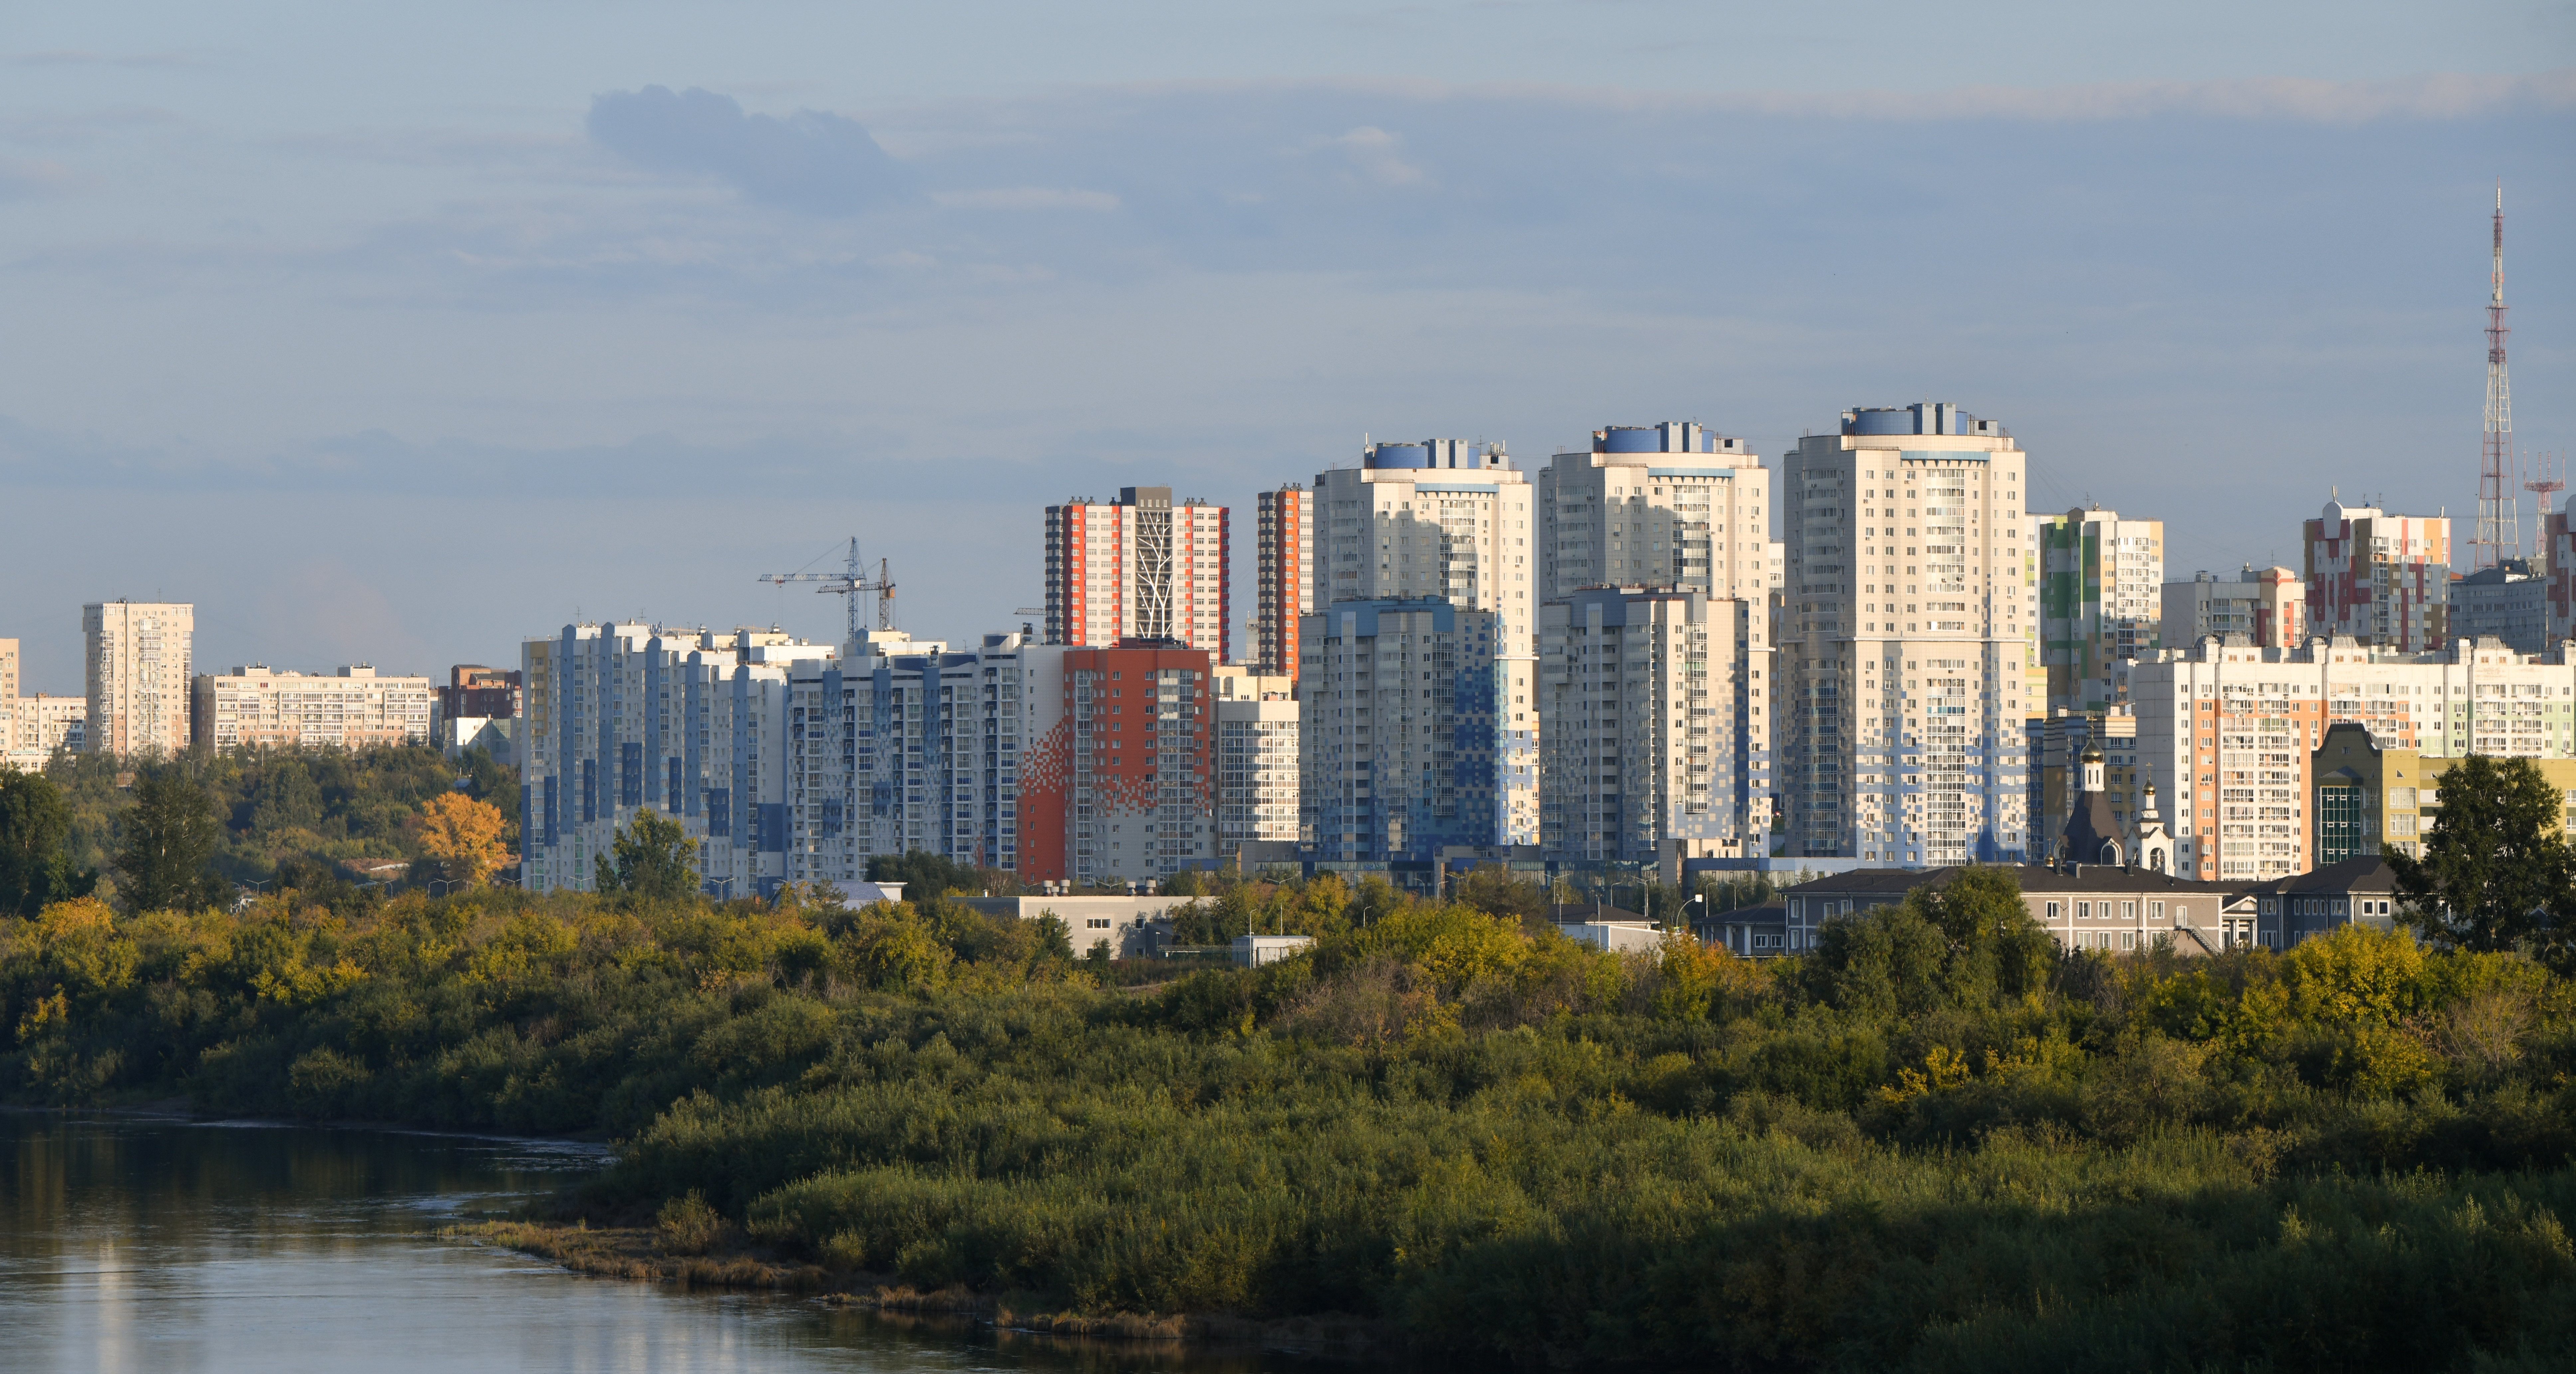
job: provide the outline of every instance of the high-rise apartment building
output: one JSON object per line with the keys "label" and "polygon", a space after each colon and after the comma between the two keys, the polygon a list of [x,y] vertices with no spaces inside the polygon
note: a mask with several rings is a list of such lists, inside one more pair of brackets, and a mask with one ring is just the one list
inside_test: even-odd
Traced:
{"label": "high-rise apartment building", "polygon": [[[1357,602],[1392,604],[1432,600],[1494,616],[1492,631],[1456,638],[1453,652],[1490,656],[1452,664],[1457,683],[1473,682],[1456,697],[1502,733],[1495,741],[1459,755],[1459,763],[1493,770],[1459,785],[1492,803],[1478,802],[1465,829],[1449,828],[1450,816],[1440,816],[1444,844],[1529,845],[1538,843],[1536,751],[1541,727],[1536,702],[1535,627],[1544,567],[1530,485],[1499,444],[1438,439],[1369,445],[1358,468],[1329,470],[1317,476],[1313,611],[1300,631],[1301,752],[1308,765],[1332,756],[1314,748],[1319,708],[1303,696],[1311,654],[1302,639],[1316,621]],[[1305,773],[1300,789],[1336,785],[1343,775]],[[1315,809],[1301,797],[1301,809],[1311,818]],[[1475,733],[1462,719],[1455,730]]]}
{"label": "high-rise apartment building", "polygon": [[1376,443],[1364,450],[1360,467],[1331,469],[1316,476],[1312,613],[1323,613],[1338,602],[1434,598],[1500,616],[1506,652],[1533,654],[1542,562],[1528,480],[1512,467],[1502,445],[1437,438],[1417,443]]}
{"label": "high-rise apartment building", "polygon": [[766,895],[788,878],[788,671],[799,662],[832,657],[836,650],[772,630],[704,631],[628,623],[568,625],[556,636],[522,644],[525,740],[521,751],[523,886],[533,890],[590,889],[596,860],[640,811],[650,808],[679,823],[692,843],[703,891],[721,897]]}
{"label": "high-rise apartment building", "polygon": [[1251,651],[1244,657],[1263,674],[1294,676],[1298,659],[1296,634],[1300,618],[1314,610],[1314,493],[1296,482],[1257,494],[1256,550],[1257,597]]}
{"label": "high-rise apartment building", "polygon": [[994,634],[972,651],[881,635],[850,663],[811,662],[794,669],[789,700],[788,877],[801,881],[846,881],[863,877],[868,858],[924,851],[958,862],[1013,871],[1025,881],[1153,882],[1214,859],[1217,847],[1210,654],[1171,647],[1090,648],[1030,643],[1020,634]]}
{"label": "high-rise apartment building", "polygon": [[83,606],[87,749],[120,757],[175,754],[189,747],[192,668],[193,604],[184,603],[142,603],[120,600]]}
{"label": "high-rise apartment building", "polygon": [[0,709],[5,709],[19,697],[21,677],[20,642],[14,638],[0,638]]}
{"label": "high-rise apartment building", "polygon": [[1293,677],[1252,673],[1239,668],[1218,667],[1214,671],[1217,766],[1217,829],[1220,861],[1238,854],[1245,842],[1295,843],[1300,839],[1299,739],[1301,714]]}
{"label": "high-rise apartment building", "polygon": [[1610,426],[1594,432],[1588,450],[1557,454],[1534,482],[1545,574],[1543,597],[1563,597],[1585,587],[1627,585],[1662,586],[1757,602],[1781,585],[1781,546],[1770,538],[1770,474],[1741,439],[1718,435],[1693,422],[1647,426]]}
{"label": "high-rise apartment building", "polygon": [[2303,522],[2304,564],[2309,634],[2331,638],[2348,636],[2371,648],[2408,653],[2440,650],[2451,637],[2447,622],[2447,595],[2450,579],[2450,521],[2445,517],[2404,516],[2334,500],[2325,505],[2321,518]]}
{"label": "high-rise apartment building", "polygon": [[2267,879],[2305,872],[2318,861],[2310,846],[2317,803],[2311,759],[2330,724],[2361,725],[2381,747],[2411,750],[2429,758],[2470,754],[2543,759],[2576,758],[2576,666],[2562,654],[2521,655],[2492,640],[2456,642],[2440,653],[2411,654],[2374,650],[2349,637],[2313,638],[2298,648],[2261,648],[2206,641],[2188,648],[2159,651],[2128,667],[2127,689],[2136,718],[2139,780],[2172,801],[2179,873],[2214,880]]}
{"label": "high-rise apartment building", "polygon": [[1302,826],[1319,860],[1339,862],[1433,861],[1446,846],[1537,843],[1538,708],[1496,648],[1507,631],[1502,615],[1426,598],[1335,603],[1307,619],[1301,630],[1300,725]]}
{"label": "high-rise apartment building", "polygon": [[1228,509],[1192,499],[1175,504],[1169,487],[1127,487],[1112,504],[1078,499],[1046,509],[1046,635],[1049,642],[1072,646],[1112,646],[1129,640],[1176,641],[1221,661],[1230,650],[1229,545]]}
{"label": "high-rise apartment building", "polygon": [[343,666],[331,675],[273,671],[264,665],[235,666],[230,673],[199,675],[192,682],[192,736],[198,744],[220,751],[245,747],[348,748],[428,741],[435,690],[427,677],[379,675],[370,665]]}
{"label": "high-rise apartment building", "polygon": [[1647,862],[1667,857],[1763,856],[1771,820],[1770,699],[1772,651],[1767,642],[1769,598],[1715,598],[1704,592],[1634,585],[1580,590],[1544,604],[1539,698],[1545,746],[1541,778],[1541,840],[1553,857],[1586,862]]}
{"label": "high-rise apartment building", "polygon": [[2039,635],[2047,678],[2047,707],[2080,711],[2101,710],[2107,703],[2108,665],[2159,647],[2164,557],[2163,521],[2126,518],[2097,507],[2029,517],[2039,564]]}
{"label": "high-rise apartment building", "polygon": [[1777,645],[1785,696],[1776,726],[1782,767],[1776,773],[1793,853],[1909,865],[2017,859],[2029,851],[2024,721],[2036,708],[2026,698],[2027,628],[2036,610],[2036,561],[2023,509],[2023,453],[2000,425],[1962,413],[1954,404],[1846,411],[1836,433],[1802,438],[1781,472],[1788,565]]}
{"label": "high-rise apartment building", "polygon": [[2248,562],[2235,580],[2221,580],[2206,570],[2197,571],[2191,581],[2168,582],[2161,588],[2162,622],[2158,632],[2164,648],[2189,649],[2205,637],[2238,638],[2255,647],[2287,648],[2303,643],[2306,636],[2306,586],[2297,571],[2279,566],[2257,569]]}

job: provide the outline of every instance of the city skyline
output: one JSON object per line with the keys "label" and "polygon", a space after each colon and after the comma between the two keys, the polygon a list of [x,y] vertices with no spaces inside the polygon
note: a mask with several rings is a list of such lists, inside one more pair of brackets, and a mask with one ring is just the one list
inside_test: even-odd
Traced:
{"label": "city skyline", "polygon": [[[1236,509],[1390,436],[1502,441],[1534,469],[1602,424],[1704,423],[1772,464],[1841,410],[1941,397],[2008,420],[2033,454],[2031,507],[2059,511],[2091,501],[2173,521],[2172,572],[2296,562],[2297,532],[2271,514],[2371,492],[2397,511],[2473,515],[2495,180],[2506,182],[2520,448],[2565,454],[2576,331],[2562,227],[2576,211],[2576,48],[2562,13],[2513,5],[2450,12],[2184,8],[2154,22],[2067,12],[1978,27],[1873,2],[1785,15],[1708,6],[1439,7],[1375,16],[1266,14],[1246,47],[1152,6],[1108,6],[1077,33],[1025,9],[965,50],[936,15],[896,25],[792,5],[732,27],[591,25],[582,9],[237,26],[171,8],[130,29],[78,11],[34,16],[0,56],[0,253],[18,326],[0,344],[0,482],[13,510],[113,510],[124,541],[67,520],[15,519],[0,546],[0,583],[61,600],[191,598],[207,660],[411,667],[487,659],[579,612],[831,633],[838,600],[750,582],[859,540],[907,581],[906,628],[954,640],[1013,626],[1044,585],[1029,507],[1161,483]],[[77,643],[24,623],[29,691],[77,691]],[[508,63],[384,61],[451,48],[467,30],[505,35]],[[1232,624],[1253,624],[1254,550],[1236,540]],[[234,37],[269,26],[296,36],[273,50]],[[293,536],[246,559],[244,532]]]}

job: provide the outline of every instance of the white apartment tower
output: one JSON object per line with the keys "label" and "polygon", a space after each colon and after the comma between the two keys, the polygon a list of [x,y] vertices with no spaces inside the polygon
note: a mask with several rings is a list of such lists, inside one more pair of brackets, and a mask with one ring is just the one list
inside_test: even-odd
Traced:
{"label": "white apartment tower", "polygon": [[1548,602],[1543,610],[1540,696],[1545,744],[1541,781],[1542,839],[1552,857],[1580,862],[1650,862],[1667,857],[1764,856],[1771,818],[1768,600],[1715,598],[1704,592],[1633,586],[1587,589]]}
{"label": "white apartment tower", "polygon": [[1678,422],[1647,426],[1610,426],[1594,432],[1588,451],[1559,453],[1535,480],[1546,576],[1542,597],[1554,600],[1586,587],[1625,585],[1659,586],[1761,603],[1782,583],[1782,546],[1770,538],[1770,473],[1740,439],[1718,435],[1695,423]]}
{"label": "white apartment tower", "polygon": [[1046,635],[1048,642],[1068,646],[1113,647],[1124,641],[1175,641],[1222,661],[1230,649],[1229,509],[1192,499],[1175,504],[1170,487],[1127,487],[1112,504],[1079,499],[1046,508]]}
{"label": "white apartment tower", "polygon": [[1790,852],[1909,866],[2016,860],[2032,850],[2026,793],[2027,637],[2037,566],[2023,507],[2023,453],[2002,428],[1943,402],[1846,411],[1836,433],[1806,437],[1786,457],[1782,479],[1788,567],[1778,642],[1784,696],[1776,725]]}
{"label": "white apartment tower", "polygon": [[193,608],[190,603],[141,603],[121,600],[84,605],[87,750],[122,757],[144,754],[176,754],[190,746]]}
{"label": "white apartment tower", "polygon": [[1294,699],[1294,677],[1249,673],[1240,668],[1220,668],[1213,675],[1217,760],[1217,829],[1220,860],[1234,856],[1244,842],[1297,842],[1300,837],[1300,703]]}
{"label": "white apartment tower", "polygon": [[1365,448],[1360,467],[1330,469],[1316,478],[1312,614],[1344,601],[1439,599],[1462,608],[1491,611],[1501,618],[1504,644],[1523,655],[1534,651],[1541,560],[1530,486],[1500,445],[1437,438],[1417,443],[1376,443]]}
{"label": "white apartment tower", "polygon": [[[1480,799],[1476,820],[1461,829],[1443,829],[1448,844],[1538,844],[1536,631],[1545,562],[1531,486],[1500,444],[1435,438],[1418,443],[1372,443],[1363,452],[1361,466],[1320,472],[1315,482],[1312,612],[1300,628],[1299,701],[1305,707],[1301,748],[1308,764],[1301,786],[1336,786],[1337,774],[1315,772],[1315,761],[1352,743],[1315,739],[1321,718],[1305,687],[1313,655],[1302,639],[1319,617],[1332,618],[1345,602],[1398,605],[1431,600],[1493,617],[1463,634],[1451,620],[1439,631],[1455,653],[1488,657],[1455,665],[1461,706],[1498,733],[1460,746],[1460,762],[1491,771],[1463,784]],[[1331,620],[1345,656],[1360,639],[1374,640],[1374,628],[1350,638],[1340,620]],[[1392,644],[1420,633],[1409,627]]]}

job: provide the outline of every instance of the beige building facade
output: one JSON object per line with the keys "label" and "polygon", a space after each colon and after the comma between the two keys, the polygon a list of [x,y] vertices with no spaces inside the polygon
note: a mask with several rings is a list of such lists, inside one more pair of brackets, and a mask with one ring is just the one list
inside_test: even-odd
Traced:
{"label": "beige building facade", "polygon": [[119,600],[85,605],[83,611],[85,646],[86,750],[121,757],[176,754],[190,747],[193,611],[191,603],[146,603]]}
{"label": "beige building facade", "polygon": [[2024,453],[2002,427],[1943,402],[1845,412],[1837,432],[1804,438],[1785,460],[1781,479],[1787,570],[1776,642],[1782,690],[1775,729],[1789,853],[1917,866],[2018,859],[2034,849],[2027,795],[2026,721],[2043,707],[2028,695],[2038,566],[2024,504]]}
{"label": "beige building facade", "polygon": [[1659,586],[1760,603],[1782,584],[1782,548],[1770,535],[1771,473],[1741,439],[1715,434],[1697,423],[1673,423],[1636,427],[1612,426],[1593,432],[1588,450],[1556,454],[1534,483],[1545,569],[1544,598],[1561,598],[1587,587],[1623,585]]}
{"label": "beige building facade", "polygon": [[2418,654],[2376,651],[2340,637],[2314,640],[2293,651],[2205,641],[2189,650],[2165,650],[2128,668],[2127,691],[2136,719],[2137,778],[2171,800],[2179,872],[2184,876],[2225,881],[2278,879],[2317,867],[2314,757],[2333,724],[2358,724],[2380,748],[2412,751],[2426,762],[2469,754],[2549,760],[2576,757],[2576,665],[2563,652],[2523,656],[2492,640],[2456,642],[2446,652]]}
{"label": "beige building facade", "polygon": [[318,747],[360,748],[371,745],[427,742],[435,687],[426,676],[380,676],[371,665],[344,666],[329,674],[273,670],[263,665],[236,666],[229,673],[198,675],[192,686],[192,738],[218,751],[249,747],[313,748]]}

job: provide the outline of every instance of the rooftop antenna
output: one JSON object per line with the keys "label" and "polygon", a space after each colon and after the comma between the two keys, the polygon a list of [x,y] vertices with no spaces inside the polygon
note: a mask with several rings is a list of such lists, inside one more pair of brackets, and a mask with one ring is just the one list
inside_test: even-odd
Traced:
{"label": "rooftop antenna", "polygon": [[2517,467],[2513,446],[2507,349],[2507,308],[2504,298],[2503,220],[2501,183],[2498,179],[2492,225],[2491,297],[2488,307],[2488,369],[2481,456],[2477,536],[2472,542],[2473,570],[2494,566],[2507,557],[2519,557],[2521,544],[2518,499],[2508,493],[2509,471]]}

